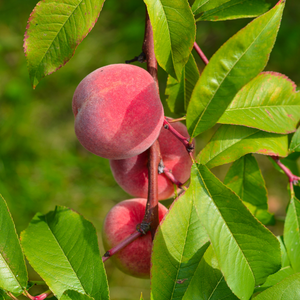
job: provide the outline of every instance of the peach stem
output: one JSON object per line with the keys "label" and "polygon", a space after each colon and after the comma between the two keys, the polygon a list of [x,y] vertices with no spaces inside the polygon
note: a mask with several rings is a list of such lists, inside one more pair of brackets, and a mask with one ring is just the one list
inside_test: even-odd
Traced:
{"label": "peach stem", "polygon": [[183,184],[175,178],[173,174],[170,171],[170,170],[165,167],[164,166],[163,172],[168,179],[174,184],[180,188],[181,188]]}
{"label": "peach stem", "polygon": [[270,156],[275,162],[283,171],[288,177],[290,185],[291,194],[293,195],[294,194],[294,190],[293,185],[298,183],[298,182],[300,179],[300,177],[297,176],[292,173],[280,160],[278,156]]}
{"label": "peach stem", "polygon": [[179,132],[175,130],[173,126],[168,122],[166,118],[165,118],[163,123],[163,127],[168,130],[181,141],[186,148],[189,153],[193,152],[194,148],[194,146],[193,144],[188,141],[190,140],[180,134]]}
{"label": "peach stem", "polygon": [[143,234],[143,233],[139,231],[135,231],[135,232],[126,238],[124,240],[114,247],[106,252],[102,258],[103,263],[104,262],[108,259],[113,255],[124,248],[129,244],[135,240],[136,239]]}
{"label": "peach stem", "polygon": [[204,63],[207,65],[209,61],[205,55],[202,51],[198,44],[195,42],[194,43],[194,48]]}
{"label": "peach stem", "polygon": [[34,300],[43,300],[47,298],[48,296],[52,294],[51,290],[48,290],[43,293],[39,295],[34,297]]}

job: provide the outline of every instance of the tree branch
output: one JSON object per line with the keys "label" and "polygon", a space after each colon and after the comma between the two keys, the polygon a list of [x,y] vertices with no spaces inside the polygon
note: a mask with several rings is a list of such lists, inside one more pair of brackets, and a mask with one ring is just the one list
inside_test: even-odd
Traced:
{"label": "tree branch", "polygon": [[194,43],[194,48],[204,63],[207,65],[209,61],[205,55],[202,51],[198,44],[195,42]]}

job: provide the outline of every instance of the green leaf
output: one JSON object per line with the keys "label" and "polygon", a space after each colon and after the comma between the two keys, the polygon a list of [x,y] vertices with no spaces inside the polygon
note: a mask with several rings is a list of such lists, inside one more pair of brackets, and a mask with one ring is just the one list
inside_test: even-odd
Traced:
{"label": "green leaf", "polygon": [[218,265],[218,261],[215,255],[211,246],[207,250],[202,258],[189,287],[188,288],[183,299],[184,300],[196,299],[199,300],[217,300],[221,299],[232,300],[236,300],[238,299],[232,292],[226,283]]}
{"label": "green leaf", "polygon": [[268,60],[276,38],[280,23],[285,1],[281,0],[273,9],[253,21],[226,42],[213,56],[201,75],[194,89],[187,111],[187,127],[192,138],[196,136],[215,125],[218,120],[222,115],[238,91],[247,83],[261,72],[264,68]]}
{"label": "green leaf", "polygon": [[260,220],[263,224],[267,224],[271,221],[273,216],[268,211],[268,202],[266,186],[259,167],[256,160],[251,154],[241,157],[239,160],[235,161],[229,170],[224,180],[224,184],[236,193],[245,203],[244,203],[248,208],[253,215]]}
{"label": "green leaf", "polygon": [[12,293],[20,294],[26,289],[28,278],[28,276],[24,258],[14,224],[12,218],[5,201],[0,194],[0,261],[0,288]]}
{"label": "green leaf", "polygon": [[195,34],[196,30],[194,17],[187,0],[180,0],[176,1],[170,0],[144,0],[145,4],[146,4],[150,19],[153,29],[154,45],[156,57],[159,64],[166,72],[176,79],[180,80],[183,69],[189,58],[195,39]]}
{"label": "green leaf", "polygon": [[42,78],[54,72],[63,66],[73,56],[77,46],[90,31],[96,22],[103,5],[104,0],[58,0],[54,1],[50,0],[39,1],[29,18],[24,40],[24,50],[26,55],[28,68],[31,82],[34,89]]}
{"label": "green leaf", "polygon": [[216,132],[212,139],[200,153],[198,157],[198,161],[203,164],[207,165],[208,169],[237,160],[240,157],[249,153],[256,153],[266,155],[273,155],[283,157],[288,156],[288,139],[287,135],[283,135],[265,132],[260,130],[241,126],[222,125]]}
{"label": "green leaf", "polygon": [[[300,127],[299,127],[293,136],[290,144],[290,151],[293,152],[300,152]],[[299,100],[298,100],[300,103],[300,98],[298,95]]]}
{"label": "green leaf", "polygon": [[142,293],[141,292],[140,300],[144,300]]}
{"label": "green leaf", "polygon": [[284,75],[273,72],[266,72],[259,75],[240,90],[217,123],[227,124],[242,125],[255,128],[266,131],[271,132],[284,134],[294,132],[299,121],[300,117],[300,102],[296,95],[296,85]]}
{"label": "green leaf", "polygon": [[291,267],[289,266],[288,266],[281,269],[277,272],[274,274],[270,275],[265,283],[261,286],[260,286],[255,289],[255,292],[260,292],[265,290],[269,288],[278,283],[287,277],[295,273]]}
{"label": "green leaf", "polygon": [[185,114],[192,92],[196,83],[199,78],[200,74],[195,61],[193,55],[191,54],[188,61],[183,70],[181,78],[179,82],[169,75],[168,77],[166,90],[165,93],[167,97],[167,102],[171,112],[179,114]]}
{"label": "green leaf", "polygon": [[280,236],[276,238],[279,240],[281,251],[281,263],[282,261],[281,265],[283,269],[284,268],[288,266],[290,266],[290,262],[288,256],[285,245],[284,246],[283,236]]}
{"label": "green leaf", "polygon": [[56,207],[56,209],[45,215],[37,213],[26,230],[21,233],[21,240],[24,251],[29,262],[35,270],[43,279],[55,295],[60,298],[65,291],[71,289],[90,296],[96,300],[108,299],[108,289],[106,277],[101,257],[99,252],[97,236],[94,226],[77,213],[65,207]]}
{"label": "green leaf", "polygon": [[219,263],[220,268],[228,285],[237,297],[241,299],[249,299],[253,291],[255,286],[263,283],[269,275],[274,273],[280,269],[281,262],[279,242],[271,232],[255,219],[243,204],[236,194],[229,189],[224,185],[210,172],[206,166],[200,165],[193,165],[192,170],[192,180],[195,185],[195,198],[198,199],[196,206],[200,216],[200,221],[206,230],[211,242],[212,247]]}
{"label": "green leaf", "polygon": [[195,0],[195,1],[192,6],[192,10],[195,15],[198,14],[202,13],[209,10],[213,9],[229,1],[230,0]]}
{"label": "green leaf", "polygon": [[270,6],[261,0],[231,0],[213,9],[206,11],[199,16],[195,21],[219,21],[236,19],[241,18],[249,18],[258,16],[266,12]]}
{"label": "green leaf", "polygon": [[82,294],[76,291],[72,290],[68,290],[63,293],[63,294],[60,298],[60,300],[92,300],[95,299],[85,294]]}
{"label": "green leaf", "polygon": [[199,216],[195,206],[195,196],[196,190],[192,181],[189,188],[184,195],[175,200],[164,220],[161,224],[155,236],[152,255],[151,282],[151,293],[154,300],[167,299],[182,299],[185,295],[187,289],[192,285],[196,270],[204,253],[209,245],[208,237],[199,220]]}
{"label": "green leaf", "polygon": [[300,299],[300,273],[298,273],[289,276],[277,284],[270,288],[264,291],[257,296],[252,299],[257,300],[281,300]]}
{"label": "green leaf", "polygon": [[299,230],[300,224],[300,203],[298,199],[292,196],[288,209],[284,227],[284,233],[283,237],[286,248],[291,265],[295,272],[300,272],[300,234]]}

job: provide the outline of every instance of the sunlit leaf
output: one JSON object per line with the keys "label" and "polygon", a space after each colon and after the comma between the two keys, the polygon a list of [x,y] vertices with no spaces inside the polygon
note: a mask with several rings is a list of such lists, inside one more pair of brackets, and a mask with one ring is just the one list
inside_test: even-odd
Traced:
{"label": "sunlit leaf", "polygon": [[189,101],[193,90],[196,83],[199,78],[200,74],[195,61],[193,55],[191,54],[188,61],[183,70],[182,75],[180,81],[178,81],[169,75],[168,77],[166,90],[165,93],[167,97],[167,102],[169,107],[172,112],[179,114],[183,114],[186,112]]}
{"label": "sunlit leaf", "polygon": [[280,236],[276,238],[279,240],[281,250],[281,254],[282,268],[289,266],[290,266],[290,262],[288,257],[285,245],[283,240],[283,236]]}
{"label": "sunlit leaf", "polygon": [[300,272],[300,231],[299,233],[300,225],[300,203],[298,199],[293,196],[289,205],[285,222],[284,227],[284,233],[283,237],[286,248],[291,265],[295,272]]}
{"label": "sunlit leaf", "polygon": [[195,207],[195,188],[192,181],[187,193],[176,200],[170,209],[159,229],[155,237],[154,241],[152,257],[151,280],[151,292],[154,300],[163,299],[182,299],[185,295],[186,291],[192,283],[197,268],[209,244],[208,238],[206,232],[200,222],[198,213]]}
{"label": "sunlit leaf", "polygon": [[153,30],[154,40],[154,45],[156,57],[159,64],[166,72],[176,79],[180,80],[183,69],[189,58],[195,39],[195,22],[193,14],[187,0],[181,0],[177,1],[169,0],[143,0],[146,4]]}
{"label": "sunlit leaf", "polygon": [[[258,16],[266,12],[270,6],[261,0],[227,0],[227,2],[219,6],[201,13],[199,17],[196,18],[196,21],[219,21],[236,19],[243,18],[249,18]],[[211,1],[213,3],[215,2]],[[202,10],[197,10],[200,11]]]}
{"label": "sunlit leaf", "polygon": [[294,132],[300,119],[300,102],[296,95],[296,85],[284,75],[273,72],[266,72],[259,75],[246,85],[239,91],[218,122],[218,123],[240,125],[256,128],[265,131],[284,134]]}
{"label": "sunlit leaf", "polygon": [[288,137],[285,135],[270,133],[251,128],[240,126],[222,125],[217,131],[211,140],[201,152],[198,157],[198,161],[210,168],[220,165],[235,161],[242,156],[251,153],[256,153],[266,155],[273,155],[283,157],[288,156]]}
{"label": "sunlit leaf", "polygon": [[252,216],[237,195],[220,182],[204,165],[193,165],[192,170],[192,180],[195,185],[195,198],[199,200],[195,204],[200,216],[200,221],[206,230],[211,242],[212,247],[219,263],[220,268],[225,278],[226,282],[235,295],[241,299],[247,299],[251,296],[255,286],[264,283],[267,277],[279,270],[281,265],[280,248],[279,242],[273,234]]}
{"label": "sunlit leaf", "polygon": [[202,73],[194,89],[187,111],[187,126],[191,137],[194,137],[215,125],[239,90],[263,70],[268,60],[276,38],[281,19],[285,1],[281,0],[273,9],[253,21],[231,38],[215,53]]}
{"label": "sunlit leaf", "polygon": [[20,244],[13,221],[5,201],[0,194],[0,288],[12,293],[20,294],[26,289],[28,278],[27,271],[23,254],[21,249]]}
{"label": "sunlit leaf", "polygon": [[192,10],[195,15],[198,14],[202,13],[209,10],[213,9],[231,0],[195,0],[192,6]]}
{"label": "sunlit leaf", "polygon": [[96,22],[103,5],[104,0],[58,0],[54,1],[50,0],[39,1],[29,18],[24,40],[24,49],[27,59],[27,64],[32,85],[34,89],[42,78],[54,72],[68,62],[73,55],[77,46],[90,31]]}
{"label": "sunlit leaf", "polygon": [[99,252],[97,236],[94,226],[77,213],[65,207],[58,207],[46,215],[36,214],[26,230],[21,233],[21,241],[24,251],[29,262],[35,270],[43,279],[55,295],[60,298],[64,292],[71,289],[83,294],[89,295],[96,300],[101,300],[108,299],[108,289],[106,277],[101,257]]}

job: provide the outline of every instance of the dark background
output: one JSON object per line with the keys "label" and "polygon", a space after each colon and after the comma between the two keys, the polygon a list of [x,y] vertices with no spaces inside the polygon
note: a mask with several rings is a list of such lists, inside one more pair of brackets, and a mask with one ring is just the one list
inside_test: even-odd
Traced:
{"label": "dark background", "polygon": [[[143,40],[145,10],[143,1],[133,1],[107,0],[93,30],[78,47],[73,58],[59,71],[43,79],[34,91],[31,87],[22,46],[27,20],[37,1],[31,0],[0,0],[0,192],[6,200],[15,222],[18,233],[24,230],[36,212],[46,213],[57,205],[67,206],[79,212],[94,224],[98,232],[100,248],[102,253],[101,229],[103,220],[109,209],[119,201],[130,198],[115,182],[110,171],[108,160],[96,156],[88,152],[80,145],[75,136],[73,126],[74,121],[71,108],[72,96],[77,85],[85,76],[95,69],[108,64],[121,63],[139,54]],[[300,3],[296,1],[287,1],[278,38],[266,69],[285,74],[298,85],[300,84],[300,63],[299,59],[300,35]],[[208,58],[229,38],[248,23],[250,19],[222,22],[202,22],[197,24],[197,41]],[[109,260],[106,264],[110,287],[111,299],[138,299],[142,290],[146,300],[149,294],[149,281],[137,279],[125,275],[111,265]],[[284,217],[288,194],[286,190],[287,180],[283,175],[274,170],[267,158],[257,155],[269,191],[270,209],[280,218]],[[198,137],[197,152],[201,149],[212,135],[213,129]],[[166,73],[159,68],[161,99],[165,103],[164,91],[166,82]],[[222,180],[228,166],[213,170]],[[280,221],[271,229],[280,234]],[[197,58],[199,69],[203,69],[204,65],[201,60]],[[31,278],[37,278],[33,272]],[[170,115],[166,107],[166,115]],[[272,6],[277,2],[272,0]]]}

